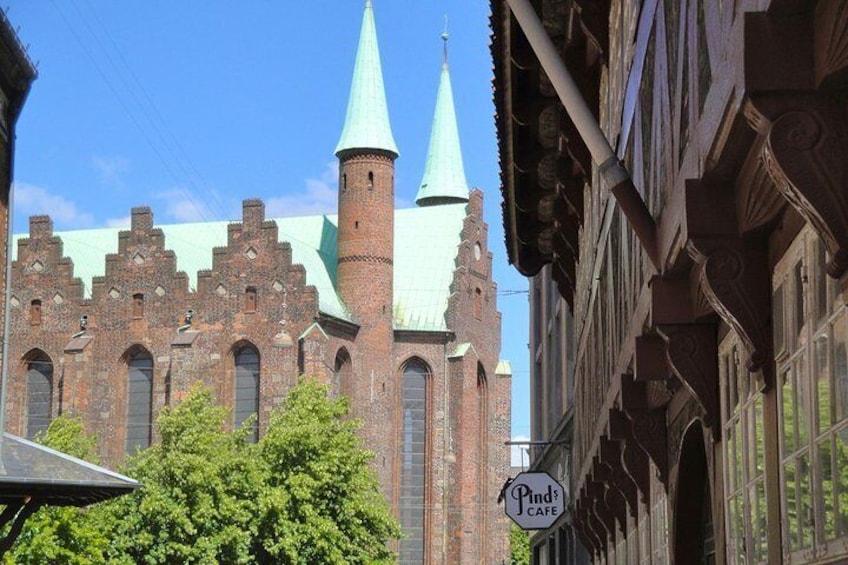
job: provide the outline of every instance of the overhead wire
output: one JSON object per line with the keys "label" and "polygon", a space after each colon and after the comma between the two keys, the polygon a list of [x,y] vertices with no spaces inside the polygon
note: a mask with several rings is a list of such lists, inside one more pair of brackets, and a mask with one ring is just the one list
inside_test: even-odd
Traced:
{"label": "overhead wire", "polygon": [[[111,66],[115,69],[117,78],[121,82],[123,87],[131,96],[135,105],[142,108],[142,115],[146,116],[151,129],[159,136],[160,144],[153,139],[149,130],[143,125],[138,115],[131,107],[119,91],[117,86],[86,42],[80,35],[68,16],[55,0],[49,0],[53,6],[104,82],[133,124],[159,160],[167,174],[172,178],[175,184],[175,188],[195,210],[202,219],[208,221],[211,211],[198,203],[198,199],[193,196],[183,185],[184,180],[201,192],[206,192],[199,188],[190,175],[184,179],[175,170],[172,161],[181,167],[184,176],[187,170],[168,143],[158,127],[144,110],[142,105],[133,92],[133,88],[127,81],[99,38],[75,4],[77,14]],[[171,159],[167,158],[164,152],[169,153]]]}

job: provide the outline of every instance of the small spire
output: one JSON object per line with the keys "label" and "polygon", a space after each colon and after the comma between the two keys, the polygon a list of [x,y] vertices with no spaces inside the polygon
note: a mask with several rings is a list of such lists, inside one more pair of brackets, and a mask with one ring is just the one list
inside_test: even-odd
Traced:
{"label": "small spire", "polygon": [[365,7],[346,117],[341,137],[335,151],[336,156],[341,152],[352,149],[375,149],[387,151],[397,156],[398,152],[392,133],[389,120],[372,4],[371,0],[365,0]]}
{"label": "small spire", "polygon": [[448,28],[448,17],[445,13],[444,19],[445,25],[443,34],[440,36],[443,41],[443,65],[447,67],[448,61],[448,56],[447,45],[449,37]]}
{"label": "small spire", "polygon": [[421,206],[468,201],[468,187],[464,171],[462,156],[447,58],[447,42],[448,38],[446,17],[445,30],[441,37],[444,43],[443,62],[430,141],[424,175],[415,202]]}

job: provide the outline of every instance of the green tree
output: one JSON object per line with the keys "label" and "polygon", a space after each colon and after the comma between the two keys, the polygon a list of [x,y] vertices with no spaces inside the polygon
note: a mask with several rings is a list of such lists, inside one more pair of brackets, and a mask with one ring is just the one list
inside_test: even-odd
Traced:
{"label": "green tree", "polygon": [[[99,506],[87,508],[65,507],[43,507],[28,519],[12,550],[4,558],[4,564],[41,565],[47,563],[54,565],[94,565],[106,563],[105,554],[109,544],[108,527],[104,527],[103,514]],[[62,452],[93,463],[97,463],[96,440],[94,436],[86,434],[80,418],[65,413],[52,422],[45,434],[40,434],[35,438],[37,442]]]}
{"label": "green tree", "polygon": [[523,530],[515,524],[511,522],[509,535],[510,541],[510,565],[529,565],[531,556],[530,543],[530,538],[529,533]]}
{"label": "green tree", "polygon": [[260,499],[257,538],[258,563],[306,564],[362,564],[393,563],[397,559],[387,546],[388,541],[400,538],[401,531],[381,493],[378,481],[369,464],[374,454],[364,449],[356,432],[360,422],[347,419],[348,407],[346,399],[330,399],[327,387],[304,378],[287,396],[281,411],[274,411],[266,434],[258,444],[267,474],[267,488]]}
{"label": "green tree", "polygon": [[251,547],[255,506],[262,489],[262,476],[252,447],[245,442],[249,430],[243,428],[234,433],[227,430],[228,410],[213,404],[211,393],[207,388],[193,388],[178,406],[163,411],[158,420],[161,441],[129,459],[126,472],[141,482],[144,487],[132,495],[115,500],[108,508],[115,524],[110,555],[113,563],[176,564],[233,564],[252,563]]}

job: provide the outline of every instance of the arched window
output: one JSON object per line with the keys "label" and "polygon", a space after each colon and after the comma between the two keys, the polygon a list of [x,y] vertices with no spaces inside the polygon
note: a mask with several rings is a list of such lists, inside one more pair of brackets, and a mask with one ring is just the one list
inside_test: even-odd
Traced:
{"label": "arched window", "polygon": [[352,364],[350,356],[347,350],[343,346],[337,353],[334,365],[334,378],[336,391],[339,395],[346,396],[350,396],[352,369]]}
{"label": "arched window", "polygon": [[245,291],[245,300],[244,311],[248,313],[252,313],[256,311],[257,303],[257,292],[255,287],[247,287]]}
{"label": "arched window", "polygon": [[[251,416],[258,413],[259,404],[260,360],[258,351],[252,346],[246,345],[237,350],[234,357],[235,363],[235,398],[234,421],[235,427],[239,427]],[[252,425],[252,432],[251,436],[254,441],[258,440],[258,422],[255,418]]]}
{"label": "arched window", "polygon": [[[479,521],[481,533],[487,531],[488,487],[489,476],[488,469],[488,387],[486,374],[482,364],[478,363],[477,378],[478,447],[477,470],[478,507],[480,512]],[[486,549],[483,545],[488,536],[480,535],[480,555],[485,555]]]}
{"label": "arched window", "polygon": [[30,305],[30,309],[29,316],[31,325],[40,325],[42,318],[42,304],[41,300],[36,299],[31,301]]}
{"label": "arched window", "polygon": [[152,422],[152,397],[153,359],[150,353],[143,349],[139,348],[128,356],[127,389],[126,446],[126,453],[131,454],[149,447],[151,442]]}
{"label": "arched window", "polygon": [[132,312],[133,318],[143,318],[144,314],[144,294],[137,293],[133,295],[133,308]]}
{"label": "arched window", "polygon": [[27,378],[26,382],[27,390],[27,420],[26,437],[31,439],[41,432],[46,432],[52,418],[53,368],[51,360],[44,353],[38,352],[27,364]]}
{"label": "arched window", "polygon": [[419,360],[412,360],[406,364],[403,370],[402,423],[401,470],[401,488],[399,504],[401,523],[405,537],[400,542],[400,564],[419,564],[424,562],[425,518],[424,506],[425,500],[426,440],[427,436],[426,421],[428,374],[428,369],[424,363]]}
{"label": "arched window", "polygon": [[374,176],[373,172],[369,171],[368,176],[368,182],[367,186],[368,190],[373,190],[374,186]]}

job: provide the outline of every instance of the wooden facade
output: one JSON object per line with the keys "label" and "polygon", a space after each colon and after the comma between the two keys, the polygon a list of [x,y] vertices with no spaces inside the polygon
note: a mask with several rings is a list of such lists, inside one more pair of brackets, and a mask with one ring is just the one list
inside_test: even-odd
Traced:
{"label": "wooden facade", "polygon": [[[566,362],[533,365],[533,439],[554,442],[534,459],[535,468],[549,468],[554,460],[569,460],[568,472],[559,476],[571,493],[571,514],[551,530],[534,536],[536,562],[562,563],[573,554],[551,545],[569,540],[558,531],[571,527],[595,563],[828,563],[848,560],[848,154],[848,3],[844,0],[533,0],[531,4],[653,217],[659,263],[655,266],[605,182],[506,1],[492,0],[495,89],[508,254],[515,267],[542,289],[555,285],[568,314],[568,331],[561,335]],[[531,292],[531,352],[558,309],[539,292]],[[570,440],[570,452],[558,455],[562,439]]]}

